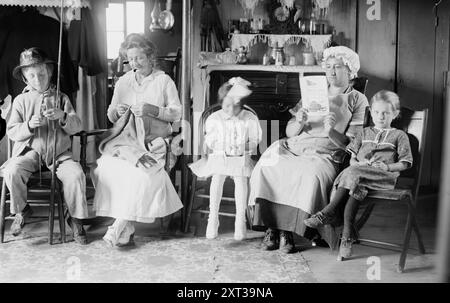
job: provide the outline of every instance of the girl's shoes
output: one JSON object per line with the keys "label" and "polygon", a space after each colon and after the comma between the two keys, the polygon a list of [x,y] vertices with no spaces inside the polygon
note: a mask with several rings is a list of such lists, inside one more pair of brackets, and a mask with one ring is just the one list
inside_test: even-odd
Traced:
{"label": "girl's shoes", "polygon": [[118,243],[116,245],[117,247],[132,246],[135,244],[134,241],[134,233],[130,235],[129,236],[129,237],[121,239],[119,239]]}
{"label": "girl's shoes", "polygon": [[352,245],[354,241],[353,239],[349,238],[342,238],[341,240],[338,257],[337,258],[338,261],[341,261],[346,258],[350,258],[352,255]]}
{"label": "girl's shoes", "polygon": [[213,239],[217,238],[218,234],[219,220],[218,218],[211,218],[211,216],[208,220],[208,222],[206,230],[206,238],[209,239]]}
{"label": "girl's shoes", "polygon": [[125,228],[120,235],[120,236],[117,242],[116,246],[120,247],[134,245],[134,238],[135,230],[134,225],[130,222],[128,222]]}
{"label": "girl's shoes", "polygon": [[116,246],[117,242],[116,230],[115,229],[113,226],[109,226],[107,231],[103,238],[103,239],[106,243],[108,246],[112,247]]}
{"label": "girl's shoes", "polygon": [[130,223],[127,223],[127,224],[122,232],[118,235],[118,233],[115,227],[113,226],[109,226],[107,231],[103,239],[110,247],[118,247],[127,246],[133,244],[134,244],[134,234],[135,232],[134,225]]}
{"label": "girl's shoes", "polygon": [[247,227],[246,229],[245,218],[244,220],[240,220],[236,219],[235,222],[235,228],[234,235],[234,239],[238,241],[244,240],[246,237]]}
{"label": "girl's shoes", "polygon": [[329,224],[332,222],[332,217],[327,216],[323,213],[319,211],[319,212],[313,215],[309,218],[305,220],[304,219],[304,224],[309,227],[315,229],[324,225]]}

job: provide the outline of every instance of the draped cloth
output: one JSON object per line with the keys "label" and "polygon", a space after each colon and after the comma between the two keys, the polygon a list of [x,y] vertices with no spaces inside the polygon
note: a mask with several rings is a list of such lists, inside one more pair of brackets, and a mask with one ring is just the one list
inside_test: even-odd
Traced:
{"label": "draped cloth", "polygon": [[[97,110],[97,99],[101,100],[101,91],[97,92],[97,80],[95,76],[101,74],[104,70],[101,62],[103,62],[102,57],[104,57],[100,50],[100,45],[97,32],[98,25],[92,17],[90,9],[86,8],[81,8],[81,20],[71,20],[68,32],[68,43],[70,55],[74,65],[77,69],[78,73],[78,77],[79,89],[76,94],[75,106],[82,123],[84,131],[99,128],[96,114]],[[98,157],[94,136],[87,137],[86,158],[87,163],[94,163]],[[74,137],[74,144],[73,146],[75,158],[78,158],[80,146],[78,137]]]}
{"label": "draped cloth", "polygon": [[103,72],[105,72],[101,63],[103,59],[100,49],[100,45],[97,33],[98,24],[94,20],[89,9],[87,8],[81,8],[81,20],[72,20],[68,32],[68,44],[71,57],[75,64],[83,68],[88,76],[94,76]]}
{"label": "draped cloth", "polygon": [[108,131],[105,139],[99,144],[99,151],[103,154],[123,159],[135,165],[140,157],[141,157],[148,152],[145,146],[145,132],[142,119],[136,118],[129,108],[114,125],[114,127]]}
{"label": "draped cloth", "polygon": [[[167,173],[164,169],[165,151],[158,148],[158,152],[149,152],[145,145],[145,131],[142,119],[134,117],[129,109],[115,124],[113,128],[106,134],[106,138],[99,144],[99,149],[102,154],[101,158],[97,161],[98,166],[94,171],[94,182],[96,186],[96,193],[94,199],[94,207],[98,216],[106,216],[131,221],[136,221],[146,223],[152,223],[155,218],[169,215],[179,210],[183,206]],[[145,154],[149,155],[158,162],[149,168],[136,167],[138,159]]]}

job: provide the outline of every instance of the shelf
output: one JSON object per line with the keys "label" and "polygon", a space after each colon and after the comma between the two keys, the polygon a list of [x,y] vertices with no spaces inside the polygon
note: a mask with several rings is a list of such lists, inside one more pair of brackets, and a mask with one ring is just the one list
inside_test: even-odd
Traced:
{"label": "shelf", "polygon": [[325,73],[325,71],[322,67],[318,65],[310,66],[295,66],[285,65],[281,66],[271,65],[251,65],[229,64],[222,64],[218,65],[209,65],[206,67],[206,71],[208,74],[213,71],[219,70],[223,71],[230,70],[253,71],[281,72],[286,73],[297,73],[301,74],[308,73]]}
{"label": "shelf", "polygon": [[314,52],[321,52],[330,45],[331,41],[332,35],[306,35],[288,34],[284,35],[270,34],[232,34],[231,39],[231,49],[233,50],[237,49],[242,46],[249,47],[259,42],[266,43],[270,45],[276,43],[280,46],[284,46],[292,44],[298,44],[301,42],[307,46],[310,46]]}

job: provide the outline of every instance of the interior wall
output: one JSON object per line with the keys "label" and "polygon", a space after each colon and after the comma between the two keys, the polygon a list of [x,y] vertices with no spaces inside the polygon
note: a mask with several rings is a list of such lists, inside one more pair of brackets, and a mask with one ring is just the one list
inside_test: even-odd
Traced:
{"label": "interior wall", "polygon": [[[443,82],[439,83],[440,89],[435,88],[436,80],[434,76],[436,71],[443,71],[443,67],[435,64],[435,54],[442,51],[436,48],[435,39],[436,27],[433,9],[435,1],[409,0],[400,0],[399,11],[399,29],[397,71],[397,92],[405,105],[414,109],[429,108],[430,120],[427,136],[428,139],[424,156],[422,184],[438,188],[441,162],[440,158],[442,135],[442,123],[436,123],[442,115],[442,109],[439,105],[442,101]],[[439,100],[434,98],[435,92],[440,95]]]}
{"label": "interior wall", "polygon": [[358,4],[358,40],[357,51],[360,57],[361,67],[359,75],[367,77],[369,80],[366,94],[369,99],[377,92],[382,89],[395,90],[396,82],[396,64],[397,42],[397,1],[388,0],[382,1],[380,20],[369,20],[367,17],[367,12],[371,5],[368,5],[366,0],[359,0]]}
{"label": "interior wall", "polygon": [[346,46],[355,49],[357,41],[356,42],[357,30],[357,1],[351,0],[342,0],[338,1],[333,1],[330,6],[328,14],[328,19],[330,23],[334,28],[336,34],[333,38],[333,40],[340,45]]}
{"label": "interior wall", "polygon": [[[450,1],[444,1],[437,7],[437,13],[438,17],[437,22],[435,53],[434,90],[433,101],[433,110],[434,114],[431,123],[433,132],[431,136],[436,143],[432,147],[431,151],[432,163],[432,171],[435,172],[432,176],[432,184],[439,184],[443,170],[443,163],[449,163],[449,161],[444,162],[444,157],[449,155],[443,151],[444,135],[445,137],[444,129],[445,121],[444,114],[449,113],[448,106],[448,79],[446,86],[446,75],[450,69]],[[450,115],[445,118],[450,120]]]}

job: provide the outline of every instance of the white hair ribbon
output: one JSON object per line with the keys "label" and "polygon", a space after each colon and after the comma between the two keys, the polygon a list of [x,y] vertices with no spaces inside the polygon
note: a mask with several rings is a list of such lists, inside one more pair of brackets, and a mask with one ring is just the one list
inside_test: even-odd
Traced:
{"label": "white hair ribbon", "polygon": [[234,99],[235,104],[239,103],[240,99],[241,99],[248,96],[253,92],[247,87],[252,84],[248,81],[240,77],[233,77],[227,82],[233,86],[227,94],[227,97],[230,97]]}

